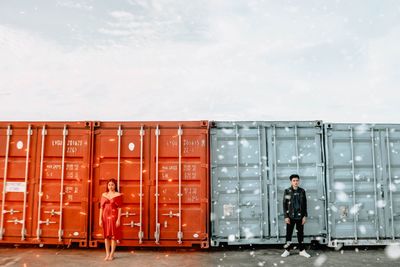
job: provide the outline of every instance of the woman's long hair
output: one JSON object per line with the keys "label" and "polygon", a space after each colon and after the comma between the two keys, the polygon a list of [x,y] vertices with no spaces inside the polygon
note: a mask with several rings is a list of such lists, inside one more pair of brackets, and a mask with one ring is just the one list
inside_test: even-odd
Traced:
{"label": "woman's long hair", "polygon": [[106,192],[109,192],[108,185],[111,181],[115,186],[115,192],[118,192],[117,183],[116,179],[112,178],[108,180],[106,184]]}

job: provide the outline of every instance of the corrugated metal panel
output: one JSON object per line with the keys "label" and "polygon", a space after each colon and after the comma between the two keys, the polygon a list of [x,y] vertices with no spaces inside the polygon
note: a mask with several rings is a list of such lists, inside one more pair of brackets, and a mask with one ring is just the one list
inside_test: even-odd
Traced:
{"label": "corrugated metal panel", "polygon": [[208,122],[204,121],[192,122],[102,122],[95,131],[94,140],[93,165],[93,181],[92,228],[91,245],[96,246],[98,241],[103,241],[102,230],[98,225],[98,203],[101,195],[105,190],[105,184],[108,179],[113,177],[120,181],[119,186],[124,199],[123,213],[122,222],[123,239],[120,245],[127,246],[197,246],[208,247],[208,220],[209,216],[208,199],[209,176],[208,167]]}
{"label": "corrugated metal panel", "polygon": [[1,196],[0,201],[1,205],[0,222],[0,242],[11,243],[28,242],[32,235],[32,228],[33,194],[35,166],[36,130],[28,123],[0,123],[0,188]]}
{"label": "corrugated metal panel", "polygon": [[[3,241],[9,243],[18,243],[17,237],[23,242],[45,244],[69,244],[73,242],[79,242],[80,246],[87,246],[88,200],[88,185],[90,156],[91,122],[33,122],[29,123],[19,122],[11,122],[7,130],[2,131],[0,142],[0,155],[2,159],[2,185],[6,185],[6,190],[1,189],[3,193],[2,210],[3,215],[1,219],[4,236]],[[2,123],[0,128],[4,130],[7,123]],[[22,232],[24,226],[26,230]]]}
{"label": "corrugated metal panel", "polygon": [[91,123],[87,122],[62,122],[58,123],[54,122],[43,123],[41,127],[38,124],[38,138],[36,166],[36,180],[34,204],[35,208],[33,216],[35,218],[33,223],[37,242],[47,244],[68,244],[72,242],[79,242],[81,246],[87,246],[88,230],[88,204],[90,163],[91,139]]}
{"label": "corrugated metal panel", "polygon": [[384,244],[400,238],[400,195],[396,188],[400,182],[400,125],[347,124],[325,124],[325,132],[326,146],[328,193],[329,207],[328,211],[329,221],[329,245],[334,246],[339,242],[349,245],[372,244]]}
{"label": "corrugated metal panel", "polygon": [[299,173],[301,180],[301,186],[307,190],[309,217],[305,229],[306,241],[318,239],[323,243],[326,232],[326,228],[324,179],[322,153],[322,135],[321,122],[214,122],[214,128],[211,128],[211,145],[212,215],[211,219],[212,231],[212,245],[216,245],[220,242],[227,242],[231,244],[276,244],[284,242],[286,232],[284,222],[282,202],[284,189],[290,186],[289,176],[294,173]]}

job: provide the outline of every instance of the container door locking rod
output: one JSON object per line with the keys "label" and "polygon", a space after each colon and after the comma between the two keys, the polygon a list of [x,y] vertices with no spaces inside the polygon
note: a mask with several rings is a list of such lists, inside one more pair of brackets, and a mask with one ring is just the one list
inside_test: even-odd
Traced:
{"label": "container door locking rod", "polygon": [[5,209],[4,211],[5,205],[6,190],[7,176],[7,172],[8,162],[9,152],[10,138],[12,134],[11,125],[8,125],[7,132],[6,150],[5,154],[4,167],[3,186],[2,199],[1,212],[0,231],[0,240],[4,239],[3,238],[3,234],[5,233],[4,225]]}
{"label": "container door locking rod", "polygon": [[25,186],[24,195],[23,214],[22,222],[21,235],[21,239],[22,241],[25,240],[26,231],[25,227],[26,219],[26,209],[27,199],[28,181],[29,167],[29,163],[30,143],[30,139],[32,134],[31,125],[28,126],[27,135],[27,142],[26,155],[25,174]]}

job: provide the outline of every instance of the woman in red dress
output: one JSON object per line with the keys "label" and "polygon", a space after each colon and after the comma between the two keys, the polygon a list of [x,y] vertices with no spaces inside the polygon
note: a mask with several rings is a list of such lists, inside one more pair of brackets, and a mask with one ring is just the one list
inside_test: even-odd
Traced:
{"label": "woman in red dress", "polygon": [[118,191],[116,187],[117,183],[115,179],[110,179],[107,183],[107,192],[103,193],[101,199],[101,205],[100,210],[99,223],[100,227],[103,227],[103,231],[105,242],[106,256],[104,260],[113,260],[116,247],[117,243],[121,238],[120,220],[121,216],[122,195]]}

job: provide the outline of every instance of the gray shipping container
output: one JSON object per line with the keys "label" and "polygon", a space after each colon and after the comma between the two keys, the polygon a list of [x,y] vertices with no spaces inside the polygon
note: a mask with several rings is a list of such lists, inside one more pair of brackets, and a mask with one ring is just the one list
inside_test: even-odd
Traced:
{"label": "gray shipping container", "polygon": [[[290,187],[289,175],[297,172],[301,178],[300,186],[306,190],[308,202],[308,221],[305,227],[305,243],[316,239],[321,243],[326,243],[327,227],[324,175],[323,150],[323,130],[321,121],[311,121],[309,122],[212,122],[210,133],[211,143],[211,233],[211,246],[218,246],[220,242],[226,242],[231,245],[248,244],[281,244],[285,242],[286,229],[282,205],[284,189]],[[292,238],[296,243],[296,236]]]}
{"label": "gray shipping container", "polygon": [[345,245],[382,245],[398,241],[400,237],[400,125],[347,124],[325,124],[325,144],[327,169],[328,211],[328,245],[334,247],[341,243]]}

